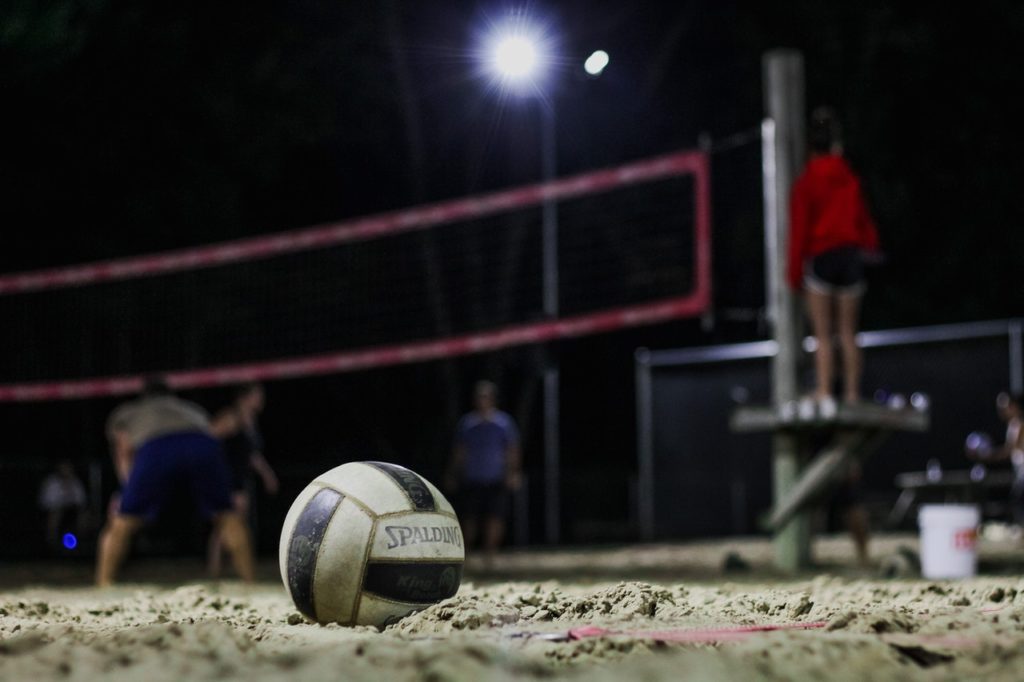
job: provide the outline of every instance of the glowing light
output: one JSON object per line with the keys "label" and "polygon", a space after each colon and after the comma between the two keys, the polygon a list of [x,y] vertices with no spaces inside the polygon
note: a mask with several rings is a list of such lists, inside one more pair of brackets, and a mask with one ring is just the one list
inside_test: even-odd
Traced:
{"label": "glowing light", "polygon": [[66,533],[63,535],[62,542],[64,547],[69,550],[72,550],[76,548],[78,544],[78,540],[76,536],[72,533]]}
{"label": "glowing light", "polygon": [[584,64],[584,68],[587,74],[595,77],[600,75],[607,66],[610,60],[608,53],[603,50],[597,50],[588,57]]}
{"label": "glowing light", "polygon": [[534,42],[524,35],[509,35],[499,40],[495,47],[494,54],[494,64],[498,72],[506,78],[516,81],[522,80],[532,75],[537,68],[539,60],[537,47]]}

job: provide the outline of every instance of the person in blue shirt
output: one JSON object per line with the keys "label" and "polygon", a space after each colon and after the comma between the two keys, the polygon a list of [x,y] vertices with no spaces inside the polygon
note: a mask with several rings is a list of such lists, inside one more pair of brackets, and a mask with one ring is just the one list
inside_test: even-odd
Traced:
{"label": "person in blue shirt", "polygon": [[446,478],[448,488],[459,493],[459,511],[467,547],[476,546],[479,530],[483,527],[483,547],[487,563],[491,562],[504,537],[507,508],[509,493],[517,490],[521,482],[521,461],[519,432],[511,416],[497,408],[497,387],[490,381],[479,381],[474,388],[474,410],[461,418],[457,427],[454,447]]}

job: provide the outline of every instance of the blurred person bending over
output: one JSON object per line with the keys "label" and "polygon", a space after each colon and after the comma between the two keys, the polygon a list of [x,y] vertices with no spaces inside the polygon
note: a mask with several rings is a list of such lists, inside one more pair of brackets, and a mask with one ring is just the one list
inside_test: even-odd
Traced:
{"label": "blurred person bending over", "polygon": [[822,106],[812,113],[809,128],[810,159],[792,190],[787,280],[794,290],[803,291],[812,330],[817,342],[815,356],[816,386],[814,397],[823,416],[833,416],[837,407],[832,394],[834,371],[833,333],[837,332],[842,353],[843,400],[853,404],[859,398],[862,361],[856,338],[861,300],[866,287],[864,273],[865,259],[878,259],[878,235],[864,199],[860,181],[843,157],[841,129],[834,111]]}
{"label": "blurred person bending over", "polygon": [[518,489],[521,482],[521,461],[519,432],[511,415],[497,409],[497,387],[490,381],[479,381],[474,388],[474,410],[462,417],[458,424],[453,452],[446,478],[447,487],[460,493],[460,515],[467,547],[475,546],[481,525],[483,525],[483,547],[485,551],[485,560],[489,563],[502,542],[504,535],[509,493]]}
{"label": "blurred person bending over", "polygon": [[[265,403],[265,392],[259,383],[250,383],[237,388],[234,401],[215,416],[211,425],[211,433],[221,440],[231,476],[232,498],[232,508],[244,519],[248,519],[252,505],[249,483],[253,472],[259,476],[266,492],[271,495],[277,494],[279,482],[275,473],[263,455],[264,444],[258,423],[258,415],[263,411]],[[220,533],[215,532],[210,535],[209,554],[209,571],[215,578],[220,572],[224,547]]]}
{"label": "blurred person bending over", "polygon": [[127,554],[131,539],[146,521],[155,518],[177,485],[185,484],[201,512],[213,522],[215,532],[220,533],[240,576],[250,582],[254,576],[254,563],[248,530],[242,518],[231,506],[230,476],[219,443],[211,434],[208,416],[202,408],[172,395],[163,379],[152,378],[147,381],[141,397],[117,407],[108,419],[107,434],[111,444],[115,467],[123,486],[121,494],[100,534],[96,581],[99,586],[111,585]]}

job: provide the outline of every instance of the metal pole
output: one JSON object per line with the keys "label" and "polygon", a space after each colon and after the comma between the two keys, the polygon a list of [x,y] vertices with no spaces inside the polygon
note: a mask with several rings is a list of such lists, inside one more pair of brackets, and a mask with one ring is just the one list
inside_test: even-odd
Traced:
{"label": "metal pole", "polygon": [[1009,386],[1012,393],[1018,394],[1024,391],[1024,355],[1022,355],[1022,325],[1020,320],[1015,320],[1009,324],[1009,358],[1010,376]]}
{"label": "metal pole", "polygon": [[653,540],[655,534],[653,436],[650,351],[646,348],[641,348],[636,351],[635,360],[635,369],[637,429],[638,474],[637,515],[641,539],[647,541]]}
{"label": "metal pole", "polygon": [[[788,247],[790,189],[804,158],[804,71],[802,54],[793,50],[774,50],[765,54],[762,62],[765,93],[765,109],[769,119],[763,124],[766,285],[768,318],[777,344],[777,352],[772,361],[772,398],[776,409],[798,397],[798,368],[801,332],[801,320],[797,297],[788,288],[785,281],[785,266]],[[779,431],[773,436],[773,492],[776,502],[783,499],[797,481],[804,463],[801,439],[791,432]],[[810,520],[807,512],[797,515],[775,535],[776,564],[782,569],[794,571],[810,563]]]}
{"label": "metal pole", "polygon": [[779,346],[773,362],[773,399],[776,405],[798,398],[797,370],[801,345],[801,318],[797,298],[786,284],[785,275],[789,230],[789,194],[795,178],[804,160],[804,72],[802,54],[792,50],[775,50],[767,53],[763,61],[765,88],[765,105],[769,120],[763,124],[762,131],[767,133],[763,142],[765,183],[765,233],[768,318]]}
{"label": "metal pole", "polygon": [[[545,199],[542,205],[542,253],[543,275],[543,312],[548,319],[556,319],[559,314],[558,227],[558,209],[557,200]],[[552,101],[538,100],[541,114],[541,134],[542,178],[545,183],[553,181],[557,175],[556,114]]]}
{"label": "metal pole", "polygon": [[[543,383],[544,397],[544,445],[546,502],[545,507],[545,536],[548,543],[555,544],[559,543],[561,522],[560,517],[560,370],[558,361],[554,354],[549,354],[544,371]],[[543,311],[547,319],[557,319],[559,315],[558,258],[558,226],[557,201],[545,197],[542,208]],[[557,173],[556,115],[553,101],[540,99],[541,133],[542,179],[546,183],[553,181]]]}

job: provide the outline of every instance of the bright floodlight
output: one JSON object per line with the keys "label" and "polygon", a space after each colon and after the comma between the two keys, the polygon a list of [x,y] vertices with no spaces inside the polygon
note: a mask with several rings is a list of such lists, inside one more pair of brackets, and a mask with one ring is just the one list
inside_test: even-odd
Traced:
{"label": "bright floodlight", "polygon": [[530,76],[535,70],[538,64],[537,48],[531,40],[523,36],[516,35],[506,37],[500,40],[495,47],[494,62],[498,72],[503,76],[512,80],[521,80]]}
{"label": "bright floodlight", "polygon": [[600,75],[608,64],[610,59],[608,53],[603,50],[597,50],[588,57],[584,64],[584,68],[587,73],[592,76],[596,76]]}

